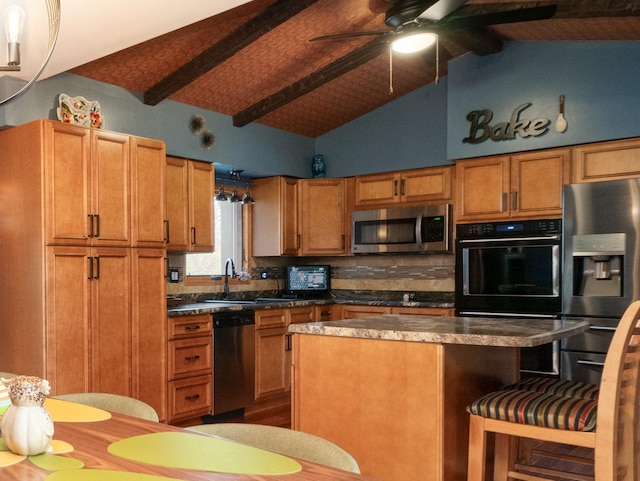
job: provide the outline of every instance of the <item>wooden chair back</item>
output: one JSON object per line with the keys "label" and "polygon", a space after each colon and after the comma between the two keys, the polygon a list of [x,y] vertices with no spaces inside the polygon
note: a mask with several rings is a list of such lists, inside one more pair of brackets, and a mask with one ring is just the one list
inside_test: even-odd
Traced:
{"label": "wooden chair back", "polygon": [[537,480],[565,478],[585,480],[586,476],[559,470],[530,465],[528,455],[523,459],[516,459],[514,439],[537,440],[583,447],[593,449],[594,472],[596,481],[640,481],[640,457],[638,451],[640,447],[640,301],[636,301],[629,306],[622,317],[611,342],[604,365],[597,404],[597,419],[595,431],[576,431],[523,424],[470,414],[468,481],[480,481],[485,479],[485,466],[487,451],[487,432],[496,433],[495,444],[494,480],[516,479]]}

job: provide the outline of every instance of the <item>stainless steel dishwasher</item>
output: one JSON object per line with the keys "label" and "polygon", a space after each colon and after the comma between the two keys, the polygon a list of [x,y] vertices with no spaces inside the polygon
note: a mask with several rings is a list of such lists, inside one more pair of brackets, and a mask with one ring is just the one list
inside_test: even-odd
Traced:
{"label": "stainless steel dishwasher", "polygon": [[243,310],[234,312],[218,312],[213,314],[213,411],[214,415],[242,409],[254,402],[255,359],[255,323],[253,310]]}

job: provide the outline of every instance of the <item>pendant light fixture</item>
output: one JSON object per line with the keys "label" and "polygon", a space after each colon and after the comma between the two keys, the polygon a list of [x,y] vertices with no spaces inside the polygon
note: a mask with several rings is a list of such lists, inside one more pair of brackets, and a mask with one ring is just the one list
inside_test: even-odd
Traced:
{"label": "pendant light fixture", "polygon": [[[240,169],[230,169],[228,177],[216,177],[215,184],[220,186],[220,188],[215,195],[214,200],[219,201],[228,201],[233,203],[237,203],[241,202],[243,205],[254,204],[255,200],[250,196],[250,184],[248,179],[244,179],[240,176],[244,170]],[[225,191],[223,185],[231,186],[231,195],[228,195]],[[246,188],[246,191],[242,194],[238,192],[238,187]]]}
{"label": "pendant light fixture", "polygon": [[244,205],[251,204],[255,204],[255,200],[251,197],[250,192],[251,191],[246,191],[243,197],[242,202]]}
{"label": "pendant light fixture", "polygon": [[221,187],[219,191],[217,193],[214,198],[215,201],[226,201],[229,199],[224,191],[224,187]]}
{"label": "pendant light fixture", "polygon": [[[19,5],[10,5],[4,9],[3,14],[4,25],[7,38],[7,65],[0,66],[0,72],[9,71],[20,71],[20,44],[23,31],[25,12]],[[3,99],[0,100],[0,106],[4,105],[20,97],[35,83],[42,73],[47,65],[52,54],[58,37],[60,26],[60,17],[61,13],[60,0],[45,0],[48,16],[48,26],[49,34],[48,43],[43,62],[40,67],[31,79],[21,88],[16,92]],[[29,8],[36,2],[30,1]]]}
{"label": "pendant light fixture", "polygon": [[231,197],[228,200],[233,203],[240,202],[242,201],[242,197],[239,195],[238,194],[236,186],[235,188],[234,186]]}

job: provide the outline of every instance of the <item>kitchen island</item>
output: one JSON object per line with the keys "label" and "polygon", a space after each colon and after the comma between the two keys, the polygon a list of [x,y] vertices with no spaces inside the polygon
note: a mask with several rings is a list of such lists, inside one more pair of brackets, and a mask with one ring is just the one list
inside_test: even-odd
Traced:
{"label": "kitchen island", "polygon": [[468,415],[465,410],[468,403],[481,395],[518,380],[519,348],[536,346],[586,331],[590,325],[586,322],[543,319],[481,318],[385,315],[323,323],[294,324],[288,327],[293,336],[292,428],[326,437],[348,451],[357,459],[363,473],[385,481],[464,481],[466,477],[468,433]]}

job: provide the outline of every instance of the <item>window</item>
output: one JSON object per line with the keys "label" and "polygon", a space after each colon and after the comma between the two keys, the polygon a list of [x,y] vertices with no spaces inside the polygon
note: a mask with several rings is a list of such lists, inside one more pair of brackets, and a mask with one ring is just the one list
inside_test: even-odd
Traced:
{"label": "window", "polygon": [[186,255],[186,268],[187,276],[218,276],[224,274],[225,261],[229,258],[233,259],[237,273],[243,269],[243,206],[241,202],[212,201],[214,208],[214,228],[215,242],[214,253],[191,253]]}

